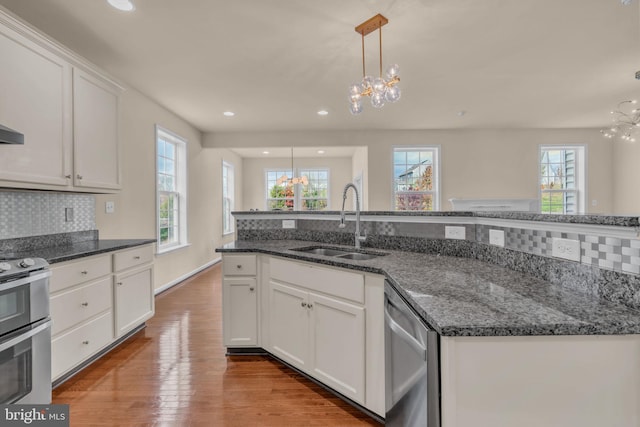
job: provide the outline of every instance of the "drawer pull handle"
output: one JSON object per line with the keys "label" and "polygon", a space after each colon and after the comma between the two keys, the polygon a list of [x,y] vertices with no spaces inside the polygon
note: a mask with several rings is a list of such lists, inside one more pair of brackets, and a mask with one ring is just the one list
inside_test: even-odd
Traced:
{"label": "drawer pull handle", "polygon": [[307,303],[303,301],[302,303],[301,301],[301,306],[304,307],[308,306],[307,305]]}
{"label": "drawer pull handle", "polygon": [[83,179],[82,175],[78,174],[76,175],[77,179],[81,180],[82,179]]}
{"label": "drawer pull handle", "polygon": [[115,283],[119,286],[123,286],[121,285],[124,283],[120,282]]}
{"label": "drawer pull handle", "polygon": [[142,257],[138,256],[135,256],[133,258],[136,260],[138,260]]}
{"label": "drawer pull handle", "polygon": [[250,287],[249,290],[253,292],[254,291],[254,287]]}
{"label": "drawer pull handle", "polygon": [[89,305],[88,302],[84,302],[80,304],[84,307],[87,307]]}
{"label": "drawer pull handle", "polygon": [[70,179],[72,178],[72,175],[71,174],[67,174],[66,176],[65,174],[65,178]]}
{"label": "drawer pull handle", "polygon": [[241,263],[240,265],[239,263],[237,266],[237,269],[241,269],[242,267]]}
{"label": "drawer pull handle", "polygon": [[83,345],[88,345],[89,343],[89,341],[87,340],[83,341],[82,342]]}
{"label": "drawer pull handle", "polygon": [[83,275],[87,275],[88,273],[88,271],[84,270],[86,271],[81,271],[82,276]]}
{"label": "drawer pull handle", "polygon": [[314,308],[313,307],[313,306],[310,302],[308,305],[309,310],[310,309]]}

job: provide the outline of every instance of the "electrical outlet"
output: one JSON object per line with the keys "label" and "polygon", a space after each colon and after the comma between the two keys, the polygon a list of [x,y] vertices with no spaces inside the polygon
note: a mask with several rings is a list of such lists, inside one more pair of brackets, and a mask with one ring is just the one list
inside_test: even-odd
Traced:
{"label": "electrical outlet", "polygon": [[110,214],[114,213],[115,211],[115,203],[112,201],[109,201],[105,202],[105,213]]}
{"label": "electrical outlet", "polygon": [[74,220],[74,209],[70,207],[66,208],[65,209],[65,222],[73,222]]}
{"label": "electrical outlet", "polygon": [[552,256],[554,257],[561,258],[573,261],[580,261],[581,253],[579,240],[568,239],[558,238],[552,238]]}
{"label": "electrical outlet", "polygon": [[465,239],[465,227],[461,226],[445,226],[445,238],[450,239],[461,239],[461,240]]}
{"label": "electrical outlet", "polygon": [[294,219],[290,219],[286,220],[282,220],[282,228],[285,229],[294,229],[296,228],[296,224]]}
{"label": "electrical outlet", "polygon": [[504,232],[503,230],[498,230],[490,229],[489,232],[489,243],[492,245],[501,246],[499,247],[504,247],[505,243]]}

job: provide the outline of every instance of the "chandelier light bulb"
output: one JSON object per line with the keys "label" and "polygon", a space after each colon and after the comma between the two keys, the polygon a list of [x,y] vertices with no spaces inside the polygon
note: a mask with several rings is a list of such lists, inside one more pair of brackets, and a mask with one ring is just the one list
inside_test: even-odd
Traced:
{"label": "chandelier light bulb", "polygon": [[378,77],[380,78],[375,78],[373,83],[372,88],[375,93],[379,93],[384,94],[384,93],[386,89],[386,84],[385,82],[382,78]]}
{"label": "chandelier light bulb", "polygon": [[349,108],[352,115],[357,115],[363,112],[363,106],[361,100],[356,101],[352,102],[351,103]]}
{"label": "chandelier light bulb", "polygon": [[383,93],[378,93],[378,92],[371,95],[371,103],[374,108],[381,108],[384,106],[385,102],[385,98]]}
{"label": "chandelier light bulb", "polygon": [[393,103],[398,101],[400,99],[401,93],[400,88],[396,85],[391,87],[387,88],[385,95],[385,99],[389,102]]}
{"label": "chandelier light bulb", "polygon": [[398,64],[393,64],[389,66],[388,66],[386,70],[386,75],[387,79],[391,80],[395,77],[398,77],[399,73],[399,68]]}

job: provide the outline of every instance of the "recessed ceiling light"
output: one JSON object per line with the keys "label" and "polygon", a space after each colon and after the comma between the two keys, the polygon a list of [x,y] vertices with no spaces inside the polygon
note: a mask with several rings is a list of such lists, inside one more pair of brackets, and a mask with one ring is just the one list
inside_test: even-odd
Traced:
{"label": "recessed ceiling light", "polygon": [[324,110],[320,110],[316,113],[321,116],[325,116],[329,114],[329,112],[328,111],[323,109]]}
{"label": "recessed ceiling light", "polygon": [[323,150],[317,150],[317,153],[319,154],[323,154],[326,152]]}
{"label": "recessed ceiling light", "polygon": [[462,111],[458,111],[457,115],[460,117],[461,117],[465,116],[467,112],[464,110],[460,110]]}
{"label": "recessed ceiling light", "polygon": [[131,0],[108,0],[108,3],[113,7],[119,10],[124,11],[133,11],[135,8]]}
{"label": "recessed ceiling light", "polygon": [[223,115],[227,117],[231,117],[235,116],[235,113],[231,111],[227,111],[223,112]]}
{"label": "recessed ceiling light", "polygon": [[268,151],[263,151],[262,153],[263,155],[267,155],[271,153]]}

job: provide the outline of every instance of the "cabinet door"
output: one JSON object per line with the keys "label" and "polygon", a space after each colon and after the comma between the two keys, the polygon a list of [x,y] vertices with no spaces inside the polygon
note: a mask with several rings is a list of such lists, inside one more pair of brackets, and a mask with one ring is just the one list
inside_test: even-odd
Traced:
{"label": "cabinet door", "polygon": [[269,325],[270,331],[270,351],[279,358],[305,371],[309,371],[308,348],[309,312],[307,305],[307,293],[297,288],[270,281],[270,321]]}
{"label": "cabinet door", "polygon": [[309,336],[311,357],[312,375],[322,382],[338,391],[353,400],[361,404],[365,404],[365,308],[329,297],[310,293],[308,298],[311,317],[310,322],[311,328]]}
{"label": "cabinet door", "polygon": [[225,278],[223,284],[223,341],[225,346],[235,347],[250,346],[254,346],[258,345],[257,304],[256,278]]}
{"label": "cabinet door", "polygon": [[130,330],[141,324],[146,320],[153,316],[154,310],[153,275],[151,265],[150,267],[115,276],[115,290],[114,294],[115,306],[115,319],[116,337],[121,336]]}
{"label": "cabinet door", "polygon": [[119,154],[118,111],[118,90],[107,82],[78,69],[73,69],[73,88],[74,148],[74,185],[80,187],[86,187],[110,189],[119,189],[121,185]]}
{"label": "cabinet door", "polygon": [[32,41],[0,24],[0,54],[2,61],[0,68],[0,124],[24,134],[24,145],[0,144],[0,180],[10,181],[2,186],[13,186],[25,188],[39,188],[64,189],[71,184],[71,66],[63,60]]}

